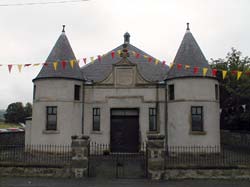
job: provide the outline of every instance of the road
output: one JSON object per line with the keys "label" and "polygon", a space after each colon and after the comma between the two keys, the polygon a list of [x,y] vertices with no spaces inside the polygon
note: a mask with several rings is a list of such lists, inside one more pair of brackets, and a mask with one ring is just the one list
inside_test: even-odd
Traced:
{"label": "road", "polygon": [[183,180],[161,181],[138,180],[120,179],[107,180],[101,179],[93,179],[95,178],[87,179],[65,179],[43,178],[30,178],[24,177],[26,178],[16,177],[10,177],[6,178],[0,178],[0,187],[121,187],[178,187],[250,187],[250,180]]}

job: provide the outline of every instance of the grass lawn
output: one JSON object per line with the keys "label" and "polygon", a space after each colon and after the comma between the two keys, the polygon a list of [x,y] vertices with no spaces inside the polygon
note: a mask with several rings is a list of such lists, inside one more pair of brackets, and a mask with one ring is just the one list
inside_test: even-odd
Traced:
{"label": "grass lawn", "polygon": [[10,123],[0,122],[0,129],[11,128],[17,128],[22,127],[18,124],[14,124]]}

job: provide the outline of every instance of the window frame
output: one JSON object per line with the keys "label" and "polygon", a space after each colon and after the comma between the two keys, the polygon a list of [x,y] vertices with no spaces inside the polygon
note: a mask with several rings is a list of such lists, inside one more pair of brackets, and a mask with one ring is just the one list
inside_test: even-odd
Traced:
{"label": "window frame", "polygon": [[[93,118],[92,125],[92,130],[95,131],[100,131],[100,117],[101,119],[100,108],[98,107],[94,108],[93,107],[92,113],[93,111],[92,116],[92,120]],[[97,123],[96,121],[97,119]]]}
{"label": "window frame", "polygon": [[76,101],[80,101],[81,95],[80,93],[81,87],[80,85],[74,85],[74,100]]}
{"label": "window frame", "polygon": [[36,85],[34,85],[33,88],[33,100],[35,100],[36,96]]}
{"label": "window frame", "polygon": [[[152,107],[150,108],[149,109],[149,131],[154,132],[158,130],[157,119],[157,109]],[[154,124],[151,123],[153,120]]]}
{"label": "window frame", "polygon": [[168,98],[170,101],[175,100],[175,89],[174,84],[170,84],[169,86],[168,84]]}
{"label": "window frame", "polygon": [[[203,106],[191,106],[191,131],[194,132],[204,132],[204,111]],[[193,116],[200,116],[201,120],[199,121],[200,123],[201,124],[197,124],[201,126],[197,129],[194,128],[194,122],[193,118],[194,120]],[[200,109],[200,112],[197,110]],[[194,111],[195,109],[195,113],[193,113]],[[195,125],[197,125],[196,123]]]}
{"label": "window frame", "polygon": [[[58,111],[58,107],[56,106],[46,106],[46,130],[49,131],[56,131],[57,129],[57,116],[58,112],[56,111]],[[54,116],[56,117],[55,124],[53,124],[50,122],[49,121],[49,116]],[[52,110],[51,114],[49,110],[50,109]]]}

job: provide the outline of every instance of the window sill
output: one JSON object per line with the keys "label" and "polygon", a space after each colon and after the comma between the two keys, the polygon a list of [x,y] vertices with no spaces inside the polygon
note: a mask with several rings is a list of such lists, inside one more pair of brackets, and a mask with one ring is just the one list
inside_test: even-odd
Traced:
{"label": "window sill", "polygon": [[192,135],[206,135],[207,134],[206,131],[190,131],[189,134]]}
{"label": "window sill", "polygon": [[91,134],[103,134],[103,132],[101,131],[91,131]]}
{"label": "window sill", "polygon": [[58,130],[43,130],[43,134],[59,134],[61,132]]}
{"label": "window sill", "polygon": [[159,131],[155,130],[157,131],[147,131],[147,134],[159,134]]}

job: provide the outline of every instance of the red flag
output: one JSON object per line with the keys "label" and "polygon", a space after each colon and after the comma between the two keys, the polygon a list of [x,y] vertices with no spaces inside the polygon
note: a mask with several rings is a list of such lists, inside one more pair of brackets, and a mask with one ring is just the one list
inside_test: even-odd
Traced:
{"label": "red flag", "polygon": [[115,54],[115,52],[113,50],[111,53],[112,60],[114,58]]}
{"label": "red flag", "polygon": [[9,73],[11,73],[12,65],[13,64],[9,64],[8,67]]}
{"label": "red flag", "polygon": [[166,61],[162,61],[162,65],[165,66],[166,65]]}
{"label": "red flag", "polygon": [[136,53],[136,58],[139,58],[140,56],[140,54],[138,53]]}
{"label": "red flag", "polygon": [[48,65],[49,64],[45,62],[45,63],[42,64],[47,67]]}
{"label": "red flag", "polygon": [[98,61],[101,62],[101,55],[98,55]]}
{"label": "red flag", "polygon": [[88,59],[84,58],[83,57],[84,64],[86,64],[86,60]]}
{"label": "red flag", "polygon": [[64,70],[66,66],[66,61],[62,61],[61,64],[63,68]]}
{"label": "red flag", "polygon": [[151,62],[152,61],[152,57],[148,57],[148,62]]}
{"label": "red flag", "polygon": [[232,75],[236,75],[237,74],[237,70],[233,70],[232,72],[231,70]]}
{"label": "red flag", "polygon": [[32,64],[25,64],[24,67],[27,67],[31,65]]}
{"label": "red flag", "polygon": [[197,74],[199,69],[198,67],[194,67],[194,74]]}
{"label": "red flag", "polygon": [[215,76],[217,75],[217,69],[212,69],[212,75]]}
{"label": "red flag", "polygon": [[179,71],[182,67],[182,64],[177,64],[177,68]]}

